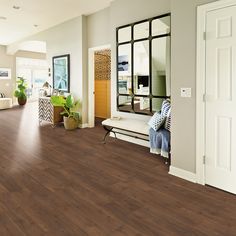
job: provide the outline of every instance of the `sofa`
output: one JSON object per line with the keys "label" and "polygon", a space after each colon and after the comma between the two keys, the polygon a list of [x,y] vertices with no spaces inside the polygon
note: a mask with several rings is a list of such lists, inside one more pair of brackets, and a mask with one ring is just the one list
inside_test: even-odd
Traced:
{"label": "sofa", "polygon": [[13,98],[0,98],[0,110],[12,108],[12,103],[13,105],[12,99]]}

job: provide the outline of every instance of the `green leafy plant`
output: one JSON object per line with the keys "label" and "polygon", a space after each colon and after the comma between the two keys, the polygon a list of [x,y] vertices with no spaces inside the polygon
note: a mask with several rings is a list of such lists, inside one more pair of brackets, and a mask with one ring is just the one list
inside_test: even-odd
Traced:
{"label": "green leafy plant", "polygon": [[25,100],[27,99],[26,93],[27,85],[25,79],[23,77],[19,77],[16,79],[19,79],[15,82],[17,83],[17,88],[14,93],[14,96],[18,98],[18,99]]}
{"label": "green leafy plant", "polygon": [[64,109],[64,110],[61,114],[61,115],[69,118],[73,118],[77,121],[79,121],[79,117],[80,115],[78,111],[80,107],[80,102],[79,100],[75,101],[72,95],[70,95],[66,98],[62,96],[52,96],[51,98],[51,102],[53,105],[54,106],[59,107],[63,107]]}

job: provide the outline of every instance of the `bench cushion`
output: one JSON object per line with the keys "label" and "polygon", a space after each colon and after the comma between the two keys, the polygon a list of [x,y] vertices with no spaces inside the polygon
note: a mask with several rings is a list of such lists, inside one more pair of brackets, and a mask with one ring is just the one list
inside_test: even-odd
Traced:
{"label": "bench cushion", "polygon": [[149,127],[146,121],[145,121],[134,119],[123,118],[119,120],[114,120],[110,119],[104,120],[102,123],[103,126],[107,126],[116,128],[125,130],[142,134],[147,135],[149,135]]}

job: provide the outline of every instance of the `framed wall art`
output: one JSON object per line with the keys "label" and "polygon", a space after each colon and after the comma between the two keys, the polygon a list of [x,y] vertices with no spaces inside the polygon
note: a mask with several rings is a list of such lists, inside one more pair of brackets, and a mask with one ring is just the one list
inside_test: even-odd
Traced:
{"label": "framed wall art", "polygon": [[53,88],[60,91],[67,92],[69,93],[70,91],[70,55],[68,54],[64,55],[58,56],[53,57]]}
{"label": "framed wall art", "polygon": [[11,69],[7,68],[0,68],[0,80],[3,79],[11,79]]}

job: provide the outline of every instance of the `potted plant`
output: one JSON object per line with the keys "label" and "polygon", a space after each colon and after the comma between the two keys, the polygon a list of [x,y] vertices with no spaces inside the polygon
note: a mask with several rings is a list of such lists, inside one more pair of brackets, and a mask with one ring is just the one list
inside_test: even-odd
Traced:
{"label": "potted plant", "polygon": [[64,110],[61,114],[63,117],[64,122],[64,126],[66,130],[73,130],[78,128],[79,122],[79,114],[78,109],[79,111],[80,104],[79,100],[75,101],[72,95],[70,95],[66,98],[62,96],[52,96],[51,98],[51,102],[53,105],[54,106],[59,107],[63,107],[64,109]]}
{"label": "potted plant", "polygon": [[24,78],[22,77],[18,77],[18,80],[16,81],[17,85],[17,89],[15,90],[14,95],[18,100],[18,104],[22,106],[26,104],[27,100],[26,92],[27,86],[27,85]]}

